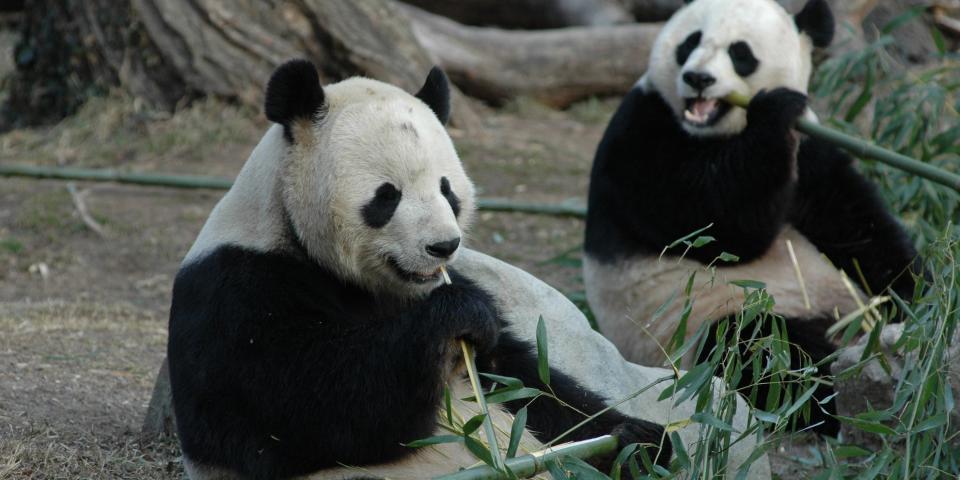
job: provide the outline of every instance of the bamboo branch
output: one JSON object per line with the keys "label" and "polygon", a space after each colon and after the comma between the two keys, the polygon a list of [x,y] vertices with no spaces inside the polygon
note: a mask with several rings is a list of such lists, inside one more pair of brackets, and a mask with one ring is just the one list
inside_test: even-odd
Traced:
{"label": "bamboo branch", "polygon": [[[815,138],[820,139],[845,150],[858,157],[872,159],[953,189],[960,192],[960,175],[939,168],[932,165],[883,148],[865,140],[854,137],[824,126],[804,118],[799,118],[796,124],[796,130]],[[724,100],[733,105],[746,109],[751,100],[744,95],[734,92],[727,96]]]}
{"label": "bamboo branch", "polygon": [[[495,468],[495,472],[505,472],[505,464],[498,443],[493,423],[479,379],[475,362],[475,357],[472,346],[461,338],[460,343],[462,350],[465,364],[472,387],[481,413],[485,416],[483,424],[492,460]],[[447,286],[452,283],[445,266],[441,264],[440,268],[444,282]]]}
{"label": "bamboo branch", "polygon": [[86,207],[85,200],[86,195],[89,193],[89,189],[82,192],[77,190],[75,185],[71,182],[66,187],[71,197],[77,212],[84,224],[92,231],[102,238],[106,238],[106,234],[103,228],[89,213]]}
{"label": "bamboo branch", "polygon": [[[223,190],[231,188],[233,181],[227,178],[190,175],[121,172],[109,169],[95,169],[17,165],[0,165],[0,177],[17,177],[64,180],[97,181],[188,189],[206,189]],[[587,209],[582,205],[568,202],[557,204],[546,204],[523,202],[517,202],[502,198],[480,198],[478,202],[478,209],[487,211],[509,212],[585,218]]]}
{"label": "bamboo branch", "polygon": [[[616,450],[618,443],[618,438],[608,435],[566,444],[550,448],[537,452],[506,460],[506,467],[515,475],[520,478],[527,478],[545,470],[549,462],[564,456],[570,456],[584,459],[599,455],[609,454]],[[437,480],[499,480],[509,478],[502,473],[485,465],[434,478]]]}

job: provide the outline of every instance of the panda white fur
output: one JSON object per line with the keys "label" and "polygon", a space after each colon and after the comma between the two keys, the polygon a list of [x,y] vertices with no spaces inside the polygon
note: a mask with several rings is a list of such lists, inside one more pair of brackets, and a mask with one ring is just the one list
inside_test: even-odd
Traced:
{"label": "panda white fur", "polygon": [[[802,114],[815,118],[805,105],[813,48],[830,44],[835,23],[825,0],[811,0],[793,17],[772,0],[694,0],[676,13],[663,28],[654,45],[646,74],[624,99],[599,145],[591,176],[585,244],[584,278],[590,304],[603,331],[630,361],[659,366],[665,359],[660,346],[668,343],[678,325],[684,305],[682,293],[692,273],[696,273],[692,294],[694,302],[687,329],[688,336],[704,325],[737,314],[743,303],[743,289],[730,283],[735,280],[759,280],[776,299],[775,312],[787,319],[790,339],[819,361],[835,349],[824,333],[837,317],[857,309],[857,303],[841,279],[840,268],[856,283],[857,295],[882,293],[888,287],[905,299],[911,299],[915,281],[909,270],[917,254],[904,231],[884,206],[873,185],[857,173],[849,156],[820,140],[798,138],[791,128]],[[703,233],[717,240],[685,253],[685,244],[662,252],[670,243],[709,225]],[[753,97],[748,109],[736,108],[721,100],[732,91]],[[820,431],[834,433],[838,424],[814,408],[813,422],[826,421]],[[795,251],[809,301],[805,299],[787,244]],[[721,251],[739,256],[739,263],[718,261]],[[830,392],[823,386],[817,396],[824,399]]]}
{"label": "panda white fur", "polygon": [[[521,379],[528,386],[545,388],[538,378],[535,348],[510,325],[490,291],[499,287],[491,276],[484,287],[452,267],[453,284],[443,286],[439,266],[456,262],[474,207],[474,190],[443,127],[450,111],[446,75],[434,68],[416,96],[372,79],[354,78],[321,88],[314,65],[294,60],[276,70],[266,89],[266,114],[274,122],[241,171],[233,187],[217,205],[183,263],[174,284],[168,352],[176,422],[186,468],[191,479],[310,477],[316,479],[372,478],[423,479],[477,463],[461,443],[412,450],[402,444],[438,433],[443,386],[450,384],[456,415],[467,420],[476,413],[473,404],[457,400],[469,396],[456,339],[465,338],[477,347],[479,370]],[[503,432],[510,432],[511,412],[526,405],[529,411],[523,449],[532,450],[583,420],[582,414],[547,397],[497,404],[492,415]],[[660,465],[669,463],[672,448],[662,426],[612,409],[565,438],[570,441],[615,433],[622,444],[643,443]],[[566,403],[590,414],[606,408],[605,397],[554,366],[549,387]],[[603,379],[637,388],[655,376],[637,369],[634,378]],[[606,371],[631,371],[622,360]],[[667,421],[670,412],[652,409]]]}

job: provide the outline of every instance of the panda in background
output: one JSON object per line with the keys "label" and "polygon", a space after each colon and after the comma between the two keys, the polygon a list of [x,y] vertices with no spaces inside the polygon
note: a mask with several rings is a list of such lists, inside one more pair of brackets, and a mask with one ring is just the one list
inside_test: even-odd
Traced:
{"label": "panda in background", "polygon": [[[649,365],[660,365],[665,360],[660,345],[668,344],[684,310],[683,290],[694,271],[693,306],[686,332],[691,334],[704,324],[736,315],[743,303],[743,289],[729,283],[735,280],[763,281],[776,303],[774,311],[786,319],[789,338],[818,362],[836,349],[825,333],[838,316],[855,310],[858,305],[841,278],[840,269],[858,286],[858,296],[882,294],[889,288],[903,299],[912,299],[915,282],[910,270],[918,255],[903,228],[888,211],[873,185],[855,170],[853,158],[820,140],[798,137],[792,127],[801,115],[816,119],[807,108],[806,94],[812,67],[811,50],[829,45],[835,28],[832,15],[825,0],[811,0],[793,17],[772,0],[694,0],[676,13],[665,25],[653,46],[647,72],[625,98],[606,129],[592,168],[585,242],[584,278],[589,300],[603,333],[614,342],[628,360]],[[685,244],[663,251],[670,243],[709,225],[702,234],[716,237],[712,243],[686,251]],[[733,91],[754,97],[746,110],[734,107],[722,99]],[[814,406],[812,422],[825,421],[820,431],[834,434],[839,424]],[[788,247],[794,249],[810,304],[806,302]],[[718,260],[723,251],[740,257],[735,264]],[[832,392],[822,385],[815,396],[825,398]]]}
{"label": "panda in background", "polygon": [[[266,91],[266,117],[278,124],[269,129],[246,163],[232,188],[214,209],[174,280],[168,351],[176,424],[188,474],[193,480],[233,478],[269,479],[308,476],[315,479],[376,478],[423,479],[477,463],[460,442],[413,450],[403,444],[438,434],[444,386],[450,384],[455,411],[467,420],[477,413],[475,404],[459,400],[471,396],[457,340],[466,339],[477,348],[479,370],[521,379],[528,386],[547,388],[539,381],[535,346],[508,332],[498,306],[489,292],[453,269],[451,285],[442,284],[440,265],[455,261],[474,211],[474,190],[443,127],[450,110],[447,78],[435,68],[416,97],[381,82],[357,77],[321,88],[315,67],[307,61],[291,61],[274,72]],[[549,386],[568,406],[546,397],[497,404],[492,414],[501,431],[510,432],[511,412],[526,405],[529,411],[523,449],[534,450],[585,418],[570,406],[592,415],[605,408],[605,399],[554,368]],[[611,410],[564,439],[575,440],[615,434],[622,445],[641,443],[661,466],[670,463],[671,447],[662,426]]]}

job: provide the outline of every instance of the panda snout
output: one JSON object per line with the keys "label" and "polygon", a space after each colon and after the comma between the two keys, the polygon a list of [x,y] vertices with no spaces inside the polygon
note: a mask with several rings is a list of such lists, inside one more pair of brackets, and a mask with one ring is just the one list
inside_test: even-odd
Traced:
{"label": "panda snout", "polygon": [[460,238],[459,237],[449,240],[430,244],[425,247],[427,253],[433,257],[442,258],[448,258],[456,252],[460,244]]}
{"label": "panda snout", "polygon": [[716,78],[708,73],[687,71],[682,76],[684,82],[695,89],[701,92],[716,83]]}

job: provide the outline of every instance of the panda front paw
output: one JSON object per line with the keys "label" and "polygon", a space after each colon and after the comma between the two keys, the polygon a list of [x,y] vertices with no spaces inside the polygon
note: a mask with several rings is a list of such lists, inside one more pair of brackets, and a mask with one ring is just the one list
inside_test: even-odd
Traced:
{"label": "panda front paw", "polygon": [[437,287],[427,299],[430,305],[431,316],[438,330],[445,340],[458,340],[463,339],[473,345],[477,353],[485,353],[490,351],[497,345],[500,331],[499,314],[492,298],[483,291],[470,284],[451,284]]}
{"label": "panda front paw", "polygon": [[634,420],[629,422],[622,423],[616,426],[610,434],[618,438],[618,452],[632,444],[639,444],[638,450],[643,449],[651,461],[666,468],[669,464],[672,454],[672,444],[670,440],[664,433],[664,428],[660,425],[640,420]]}
{"label": "panda front paw", "polygon": [[770,90],[762,90],[754,96],[747,108],[747,125],[752,126],[774,126],[782,128],[793,128],[798,118],[805,113],[807,105],[807,96],[800,92],[783,87]]}

